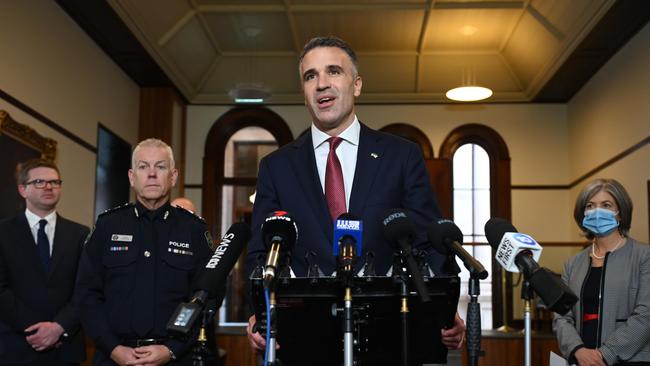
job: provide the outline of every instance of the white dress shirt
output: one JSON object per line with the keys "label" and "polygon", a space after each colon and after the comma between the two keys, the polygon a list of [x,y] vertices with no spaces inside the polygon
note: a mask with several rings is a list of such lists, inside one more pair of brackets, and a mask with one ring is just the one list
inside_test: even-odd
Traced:
{"label": "white dress shirt", "polygon": [[[360,124],[355,114],[354,120],[350,126],[338,136],[343,139],[337,148],[336,153],[341,165],[344,183],[346,202],[346,211],[349,211],[349,204],[355,171],[359,143],[360,131]],[[316,163],[322,189],[325,190],[325,176],[327,160],[330,147],[327,141],[331,136],[321,131],[312,122],[311,131]]]}
{"label": "white dress shirt", "polygon": [[[54,237],[57,218],[56,211],[55,211],[42,218],[47,221],[47,225],[45,227],[45,232],[49,242],[50,256],[52,255]],[[41,218],[27,209],[26,208],[25,214],[34,239],[34,243],[37,244],[37,237]]]}

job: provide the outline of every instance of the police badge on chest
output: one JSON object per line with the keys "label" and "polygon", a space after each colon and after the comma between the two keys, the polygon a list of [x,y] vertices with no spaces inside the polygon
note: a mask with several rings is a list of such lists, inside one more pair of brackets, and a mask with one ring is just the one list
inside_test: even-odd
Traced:
{"label": "police badge on chest", "polygon": [[191,256],[194,254],[193,253],[190,249],[190,245],[191,244],[182,242],[176,241],[169,241],[168,246],[168,252],[181,255],[186,255]]}

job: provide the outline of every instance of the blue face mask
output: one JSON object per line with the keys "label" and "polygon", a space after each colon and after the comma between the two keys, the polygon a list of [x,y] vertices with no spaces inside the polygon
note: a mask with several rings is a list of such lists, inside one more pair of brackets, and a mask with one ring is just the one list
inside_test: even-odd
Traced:
{"label": "blue face mask", "polygon": [[617,212],[602,208],[598,208],[586,211],[583,219],[582,226],[597,236],[606,236],[614,231],[619,225],[616,216]]}

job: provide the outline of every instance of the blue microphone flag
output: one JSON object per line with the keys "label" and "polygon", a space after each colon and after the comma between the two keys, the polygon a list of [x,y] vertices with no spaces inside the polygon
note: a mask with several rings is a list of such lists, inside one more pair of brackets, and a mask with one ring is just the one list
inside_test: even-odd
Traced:
{"label": "blue microphone flag", "polygon": [[356,249],[356,255],[360,257],[362,248],[362,239],[363,223],[361,220],[357,220],[353,215],[347,214],[342,214],[335,222],[333,240],[333,255],[335,256],[339,255],[339,246],[342,240],[347,236],[355,241]]}

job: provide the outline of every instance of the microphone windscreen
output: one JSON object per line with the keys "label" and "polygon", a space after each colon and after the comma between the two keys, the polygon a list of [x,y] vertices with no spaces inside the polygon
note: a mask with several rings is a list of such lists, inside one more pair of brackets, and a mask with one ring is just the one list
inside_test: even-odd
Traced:
{"label": "microphone windscreen", "polygon": [[194,291],[202,290],[208,292],[214,297],[217,289],[225,285],[226,279],[243,251],[251,236],[250,228],[244,223],[235,223],[230,228],[216,248],[212,256],[206,265],[199,274],[194,283]]}
{"label": "microphone windscreen", "polygon": [[504,234],[508,232],[518,232],[516,228],[508,221],[502,218],[493,217],[487,221],[484,228],[487,239],[491,247],[496,249],[499,245]]}
{"label": "microphone windscreen", "polygon": [[270,248],[272,242],[279,239],[282,242],[281,251],[292,250],[298,238],[298,229],[296,223],[290,214],[285,211],[276,211],[269,214],[262,225],[262,235],[263,241],[267,248]]}
{"label": "microphone windscreen", "polygon": [[430,243],[437,252],[444,255],[449,255],[454,254],[450,246],[451,242],[456,241],[459,243],[463,243],[463,235],[461,231],[453,221],[444,219],[440,219],[432,222],[428,230],[428,238]]}
{"label": "microphone windscreen", "polygon": [[384,218],[382,221],[384,235],[391,245],[397,246],[401,241],[405,240],[409,243],[413,242],[415,238],[416,232],[415,224],[409,219],[404,210],[400,209],[390,209],[385,211]]}

